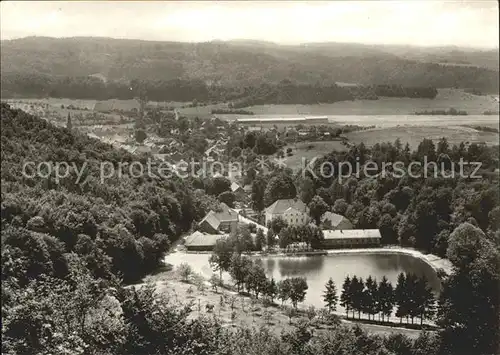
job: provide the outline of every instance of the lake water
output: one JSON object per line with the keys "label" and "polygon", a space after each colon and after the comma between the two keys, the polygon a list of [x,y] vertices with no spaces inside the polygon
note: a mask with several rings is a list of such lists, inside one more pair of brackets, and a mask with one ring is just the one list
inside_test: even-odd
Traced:
{"label": "lake water", "polygon": [[[260,259],[268,276],[279,280],[291,277],[306,277],[309,287],[304,304],[319,307],[324,307],[322,296],[327,281],[331,276],[337,287],[339,296],[343,282],[347,275],[351,276],[355,275],[365,279],[370,275],[379,281],[385,275],[395,286],[399,272],[412,273],[426,277],[435,292],[439,292],[440,282],[435,272],[428,264],[410,255],[370,253],[364,254],[350,254],[296,257],[261,257]],[[208,278],[212,273],[208,260],[211,254],[188,254],[176,252],[166,256],[166,262],[175,265],[185,262],[189,263],[196,271]],[[228,274],[223,276],[226,281],[231,282]]]}

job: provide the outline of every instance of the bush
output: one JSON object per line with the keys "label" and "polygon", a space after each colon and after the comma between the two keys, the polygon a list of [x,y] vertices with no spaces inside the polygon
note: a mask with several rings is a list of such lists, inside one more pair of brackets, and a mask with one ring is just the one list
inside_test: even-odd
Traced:
{"label": "bush", "polygon": [[186,263],[181,263],[183,264],[180,264],[177,270],[179,274],[184,282],[189,282],[189,279],[190,277],[193,273],[193,271],[190,265]]}

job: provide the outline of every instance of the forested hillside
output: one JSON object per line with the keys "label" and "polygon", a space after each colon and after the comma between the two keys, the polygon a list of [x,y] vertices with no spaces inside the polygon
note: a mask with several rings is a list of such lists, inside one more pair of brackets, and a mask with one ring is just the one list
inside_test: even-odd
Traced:
{"label": "forested hillside", "polygon": [[[67,270],[62,258],[63,253],[72,252],[78,254],[86,263],[95,276],[109,278],[113,275],[119,276],[126,282],[135,282],[158,266],[171,241],[176,240],[180,233],[189,229],[197,213],[201,215],[204,211],[197,211],[191,195],[191,190],[180,180],[154,180],[148,177],[131,178],[126,167],[121,178],[116,175],[104,182],[100,181],[100,163],[106,161],[118,166],[118,162],[132,162],[133,156],[124,151],[119,151],[97,140],[74,134],[63,128],[56,128],[45,121],[20,111],[12,110],[2,103],[1,164],[2,194],[1,216],[2,220],[2,245],[9,247],[10,256],[22,264],[18,278],[19,282],[26,283],[42,274],[61,277]],[[34,162],[27,170],[30,175],[36,175],[35,167],[42,162],[66,162],[71,166],[66,177],[57,180],[52,166],[52,174],[49,179],[38,177],[31,178],[22,176],[24,162]],[[48,165],[41,169],[43,177],[49,174]]]}
{"label": "forested hillside", "polygon": [[[498,92],[498,70],[491,69],[492,65],[482,66],[469,65],[465,66],[450,65],[455,56],[446,53],[436,57],[436,61],[432,61],[432,52],[423,58],[415,58],[416,50],[401,51],[401,56],[395,55],[398,51],[370,46],[354,45],[323,44],[295,46],[283,46],[269,43],[225,42],[191,43],[157,42],[103,38],[72,38],[60,39],[40,37],[30,37],[2,42],[2,95],[25,94],[21,83],[28,75],[36,85],[40,85],[48,79],[96,76],[96,80],[126,83],[133,79],[163,81],[178,79],[186,81],[198,80],[208,85],[220,85],[227,87],[246,85],[258,86],[264,83],[277,83],[285,79],[304,84],[330,85],[337,81],[364,85],[393,84],[408,86],[447,88],[472,88],[488,92]],[[472,57],[471,61],[481,65],[481,60],[474,60],[474,54],[489,64],[494,53],[475,53],[459,52],[455,57],[466,58]]]}

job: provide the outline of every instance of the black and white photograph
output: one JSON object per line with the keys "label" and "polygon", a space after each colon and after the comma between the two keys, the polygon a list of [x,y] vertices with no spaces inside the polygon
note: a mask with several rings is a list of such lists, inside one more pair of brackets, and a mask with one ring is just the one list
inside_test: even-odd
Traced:
{"label": "black and white photograph", "polygon": [[492,0],[294,1],[1,1],[0,6],[1,189],[2,355],[500,355],[499,1]]}

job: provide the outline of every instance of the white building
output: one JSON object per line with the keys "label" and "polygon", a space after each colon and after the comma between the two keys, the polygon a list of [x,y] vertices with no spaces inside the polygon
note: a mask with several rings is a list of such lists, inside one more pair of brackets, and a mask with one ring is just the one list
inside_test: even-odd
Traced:
{"label": "white building", "polygon": [[301,225],[309,223],[309,211],[307,206],[301,200],[289,199],[284,199],[282,200],[277,200],[271,205],[265,209],[265,220],[266,226],[272,220],[278,217],[282,218],[290,225]]}

